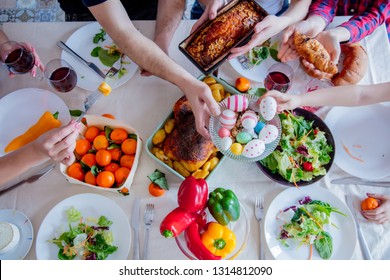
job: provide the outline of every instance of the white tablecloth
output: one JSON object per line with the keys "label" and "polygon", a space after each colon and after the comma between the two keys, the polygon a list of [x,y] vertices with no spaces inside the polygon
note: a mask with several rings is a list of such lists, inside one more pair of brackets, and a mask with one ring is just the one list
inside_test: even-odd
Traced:
{"label": "white tablecloth", "polygon": [[[77,185],[70,185],[60,173],[59,166],[42,179],[32,184],[24,184],[0,196],[0,209],[14,208],[24,213],[32,220],[35,236],[45,216],[57,203],[72,195],[89,192],[106,195],[118,203],[127,215],[131,217],[132,202],[136,196],[141,198],[142,212],[145,204],[151,202],[155,204],[156,214],[150,237],[150,259],[185,259],[173,239],[169,240],[163,238],[159,232],[159,224],[168,212],[176,206],[176,196],[181,180],[163,167],[143,151],[134,181],[128,197],[107,193],[98,189],[92,189]],[[114,90],[110,96],[100,99],[91,109],[89,113],[95,114],[112,113],[119,119],[136,128],[145,142],[160,123],[171,112],[173,104],[182,94],[177,87],[156,77],[141,77],[138,71],[134,77],[124,85]],[[227,159],[220,166],[218,172],[209,182],[210,188],[222,186],[234,189],[244,206],[249,216],[251,229],[248,244],[238,259],[257,259],[259,254],[259,228],[253,212],[255,194],[262,194],[265,198],[265,209],[269,205],[273,198],[286,188],[271,181],[253,164],[237,162]],[[5,23],[3,28],[10,38],[17,41],[28,41],[35,46],[44,64],[54,58],[60,57],[60,49],[55,45],[58,40],[65,41],[73,32],[86,23]],[[361,84],[369,84],[390,81],[390,49],[387,38],[384,26],[362,41],[367,50],[370,60],[369,70]],[[380,225],[368,222],[362,218],[360,222],[372,254],[375,259],[390,259],[390,224]],[[357,202],[366,192],[385,193],[390,194],[390,188],[382,188],[353,185],[330,185],[331,179],[348,175],[334,164],[328,175],[316,184],[328,189],[343,200],[346,193],[352,194]],[[177,46],[188,34],[193,21],[182,21],[173,39],[170,50],[170,56],[196,77],[201,74],[193,64],[178,50]],[[50,89],[48,85],[27,75],[21,75],[11,80],[6,78],[6,72],[3,68],[0,74],[0,97],[15,90],[25,87],[36,87]],[[171,188],[163,197],[154,198],[149,195],[147,188],[149,181],[147,176],[157,168],[165,172]],[[70,107],[81,106],[83,100],[88,93],[76,87],[70,94],[59,94]],[[232,83],[240,75],[226,62],[219,70],[219,76]],[[148,37],[152,37],[154,30],[154,22],[135,22],[136,26]],[[362,259],[362,252],[358,243],[353,259]],[[35,241],[26,259],[35,259]],[[142,237],[144,231],[141,224],[140,232]],[[128,259],[132,256],[132,246]],[[267,258],[271,257],[267,251]]]}

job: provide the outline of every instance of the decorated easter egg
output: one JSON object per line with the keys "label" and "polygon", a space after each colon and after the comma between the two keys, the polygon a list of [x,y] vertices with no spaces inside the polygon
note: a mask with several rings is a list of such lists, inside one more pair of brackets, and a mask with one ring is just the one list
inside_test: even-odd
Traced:
{"label": "decorated easter egg", "polygon": [[248,110],[244,112],[241,118],[241,122],[243,127],[248,130],[252,130],[256,125],[258,121],[258,117],[255,112],[251,110]]}
{"label": "decorated easter egg", "polygon": [[262,129],[263,129],[266,124],[263,122],[259,121],[254,128],[255,133],[259,134]]}
{"label": "decorated easter egg", "polygon": [[254,158],[260,156],[264,153],[265,147],[265,142],[259,139],[254,139],[252,140],[246,144],[243,150],[242,155],[248,158]]}
{"label": "decorated easter egg", "polygon": [[236,94],[237,95],[233,95],[227,98],[226,99],[225,103],[227,108],[234,111],[235,112],[242,112],[246,110],[248,108],[249,104],[248,98],[242,95]]}
{"label": "decorated easter egg", "polygon": [[232,144],[230,148],[231,152],[236,155],[241,155],[242,151],[243,151],[243,147],[240,143],[236,142]]}
{"label": "decorated easter egg", "polygon": [[220,144],[221,142],[221,149],[224,151],[228,150],[232,145],[232,143],[233,143],[231,138],[229,137],[224,137],[223,139],[222,137]]}
{"label": "decorated easter egg", "polygon": [[220,122],[221,126],[227,128],[227,129],[231,129],[235,126],[237,118],[237,116],[235,112],[231,110],[227,109],[223,110],[220,117]]}
{"label": "decorated easter egg", "polygon": [[221,127],[218,131],[218,134],[220,138],[229,137],[230,135],[231,134],[229,129],[225,127]]}
{"label": "decorated easter egg", "polygon": [[251,134],[245,131],[243,131],[239,132],[236,136],[236,141],[242,144],[245,144],[252,140],[252,138]]}
{"label": "decorated easter egg", "polygon": [[271,124],[267,124],[260,132],[259,135],[259,139],[263,140],[265,144],[268,144],[274,141],[278,136],[278,131],[277,127]]}
{"label": "decorated easter egg", "polygon": [[259,110],[264,119],[268,121],[274,118],[275,115],[277,110],[277,105],[276,101],[273,97],[269,96],[267,96],[261,100],[259,107]]}

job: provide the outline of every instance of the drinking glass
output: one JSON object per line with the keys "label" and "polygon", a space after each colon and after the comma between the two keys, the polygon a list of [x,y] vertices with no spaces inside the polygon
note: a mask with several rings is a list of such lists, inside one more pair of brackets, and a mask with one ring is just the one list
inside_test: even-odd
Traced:
{"label": "drinking glass", "polygon": [[55,89],[60,92],[68,92],[72,90],[76,86],[77,82],[77,75],[73,68],[66,61],[62,59],[53,59],[46,65],[44,73],[46,78],[51,86]]}
{"label": "drinking glass", "polygon": [[24,74],[29,72],[33,69],[35,62],[35,58],[33,54],[29,51],[21,44],[17,42],[13,41],[7,41],[0,45],[0,60],[8,67],[10,72],[16,74]]}
{"label": "drinking glass", "polygon": [[293,72],[294,72],[291,66],[287,64],[283,63],[277,63],[273,65],[268,69],[267,74],[264,81],[264,85],[267,90],[277,90],[281,92],[285,93],[290,89],[292,82],[293,76]]}

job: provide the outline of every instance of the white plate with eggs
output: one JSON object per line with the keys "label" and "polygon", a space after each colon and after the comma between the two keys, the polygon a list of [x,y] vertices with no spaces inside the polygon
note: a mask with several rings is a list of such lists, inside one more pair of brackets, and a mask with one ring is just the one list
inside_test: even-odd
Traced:
{"label": "white plate with eggs", "polygon": [[279,116],[276,113],[276,101],[271,97],[264,98],[259,105],[257,102],[259,97],[254,95],[246,94],[236,94],[224,99],[219,103],[222,114],[218,117],[211,117],[209,127],[212,140],[215,145],[222,154],[232,159],[244,162],[255,162],[263,159],[273,152],[279,143],[281,135],[281,124]]}

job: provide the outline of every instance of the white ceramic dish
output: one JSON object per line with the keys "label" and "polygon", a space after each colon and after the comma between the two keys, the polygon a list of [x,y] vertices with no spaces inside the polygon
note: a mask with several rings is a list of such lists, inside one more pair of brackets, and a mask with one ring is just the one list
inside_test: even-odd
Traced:
{"label": "white ceramic dish", "polygon": [[[274,198],[267,210],[264,220],[264,229],[267,246],[274,259],[281,260],[307,260],[309,255],[309,247],[304,245],[300,246],[295,246],[285,247],[277,239],[280,231],[280,227],[283,223],[275,218],[279,212],[293,205],[297,205],[299,200],[307,196],[314,200],[315,199],[328,203],[333,207],[335,207],[347,215],[346,217],[336,213],[331,213],[331,222],[339,228],[329,225],[324,228],[333,238],[333,253],[330,260],[347,260],[352,258],[357,244],[357,236],[356,227],[350,211],[345,204],[327,189],[316,186],[312,186],[309,188],[299,189],[293,188],[289,188],[283,191]],[[313,255],[312,259],[317,260],[322,260],[317,251],[313,247]]]}
{"label": "white ceramic dish", "polygon": [[53,113],[57,111],[59,112],[58,118],[62,123],[62,125],[66,125],[71,119],[69,111],[66,105],[61,98],[54,93],[47,90],[35,88],[24,88],[13,92],[0,99],[0,125],[2,133],[0,133],[0,156],[4,155],[4,149],[11,140],[23,133],[39,120],[39,119],[45,111],[49,111]]}
{"label": "white ceramic dish", "polygon": [[337,153],[335,157],[335,163],[346,172],[354,176],[366,179],[379,179],[390,175],[390,166],[389,162],[390,150],[389,140],[390,136],[390,126],[389,122],[390,116],[390,104],[375,104],[375,105],[356,107],[338,107],[332,108],[325,118],[325,123],[328,125],[334,136]]}
{"label": "white ceramic dish", "polygon": [[30,220],[26,215],[19,211],[11,209],[2,209],[0,212],[0,221],[7,222],[14,224],[19,229],[20,235],[20,239],[17,245],[11,250],[6,253],[0,255],[0,260],[22,260],[27,255],[30,250],[33,241],[34,235],[33,227]]}
{"label": "white ceramic dish", "polygon": [[58,260],[57,254],[59,249],[57,245],[48,241],[56,236],[56,235],[68,230],[66,212],[69,208],[74,207],[81,212],[82,217],[86,219],[89,217],[98,219],[102,214],[114,223],[109,227],[113,234],[113,245],[118,246],[117,251],[107,257],[108,260],[126,260],[130,249],[131,233],[128,218],[123,211],[121,207],[112,200],[101,195],[89,193],[85,193],[69,197],[55,205],[46,216],[41,224],[37,235],[36,244],[36,255],[38,260]]}
{"label": "white ceramic dish", "polygon": [[[91,51],[98,46],[109,46],[112,44],[112,40],[106,33],[105,37],[105,41],[94,44],[93,41],[95,34],[100,32],[101,26],[97,21],[89,24],[82,26],[71,35],[66,42],[67,45],[79,55],[87,61],[92,62],[98,66],[104,73],[107,73],[110,67],[108,67],[101,63],[98,57],[91,57]],[[95,91],[102,81],[101,77],[88,67],[65,51],[62,51],[61,58],[67,61],[74,69],[78,76],[77,86],[88,91]],[[125,55],[124,61],[131,63],[123,65],[128,72],[124,74],[121,78],[115,76],[111,85],[113,89],[122,85],[128,81],[134,75],[138,68],[139,67],[126,56]]]}

